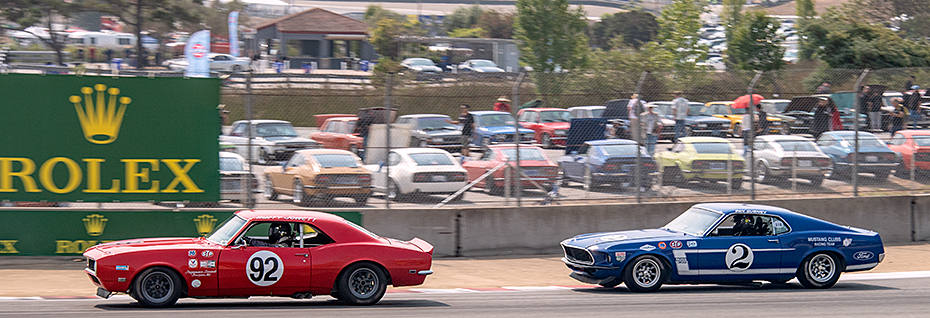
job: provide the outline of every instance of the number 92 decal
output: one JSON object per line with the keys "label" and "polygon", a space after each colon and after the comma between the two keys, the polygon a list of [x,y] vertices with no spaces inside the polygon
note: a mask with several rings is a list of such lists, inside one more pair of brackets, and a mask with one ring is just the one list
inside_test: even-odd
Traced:
{"label": "number 92 decal", "polygon": [[277,282],[283,274],[284,270],[284,265],[279,256],[273,252],[265,250],[256,252],[250,256],[246,266],[246,273],[250,281],[254,284],[260,286],[270,286]]}

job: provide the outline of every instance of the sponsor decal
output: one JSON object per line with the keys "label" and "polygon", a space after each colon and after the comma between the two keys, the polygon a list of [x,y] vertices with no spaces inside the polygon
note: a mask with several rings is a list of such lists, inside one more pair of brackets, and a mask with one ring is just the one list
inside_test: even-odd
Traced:
{"label": "sponsor decal", "polygon": [[126,278],[123,278],[121,277],[117,279],[119,283],[120,282],[126,282]]}
{"label": "sponsor decal", "polygon": [[626,256],[626,252],[615,252],[615,257],[616,261],[620,262],[624,261]]}
{"label": "sponsor decal", "polygon": [[651,251],[655,249],[657,247],[647,244],[642,246],[638,249],[645,251]]}
{"label": "sponsor decal", "polygon": [[613,241],[617,241],[624,240],[628,238],[626,235],[607,235],[609,236],[604,236],[597,239],[598,242]]}
{"label": "sponsor decal", "polygon": [[190,268],[197,268],[198,266],[198,261],[195,259],[189,259],[188,266]]}
{"label": "sponsor decal", "polygon": [[188,252],[188,256],[191,257],[195,257],[196,255],[196,251],[194,250],[189,250]]}
{"label": "sponsor decal", "polygon": [[854,260],[864,261],[872,259],[874,257],[874,253],[873,253],[869,251],[857,251],[853,256]]}
{"label": "sponsor decal", "polygon": [[199,279],[195,279],[191,282],[191,286],[195,288],[199,288],[201,285],[201,281]]}
{"label": "sponsor decal", "polygon": [[56,240],[56,254],[80,254],[87,250],[87,249],[96,245],[110,242],[112,241],[102,241],[88,240],[90,241],[80,240],[73,241],[65,240]]}
{"label": "sponsor decal", "polygon": [[95,144],[108,144],[113,142],[117,139],[121,124],[127,107],[133,100],[129,97],[119,97],[120,89],[115,87],[108,88],[103,84],[97,84],[92,87],[82,87],[80,90],[84,97],[73,95],[69,97],[69,101],[74,104],[75,109],[86,140]]}
{"label": "sponsor decal", "polygon": [[216,273],[218,271],[214,270],[205,270],[193,271],[190,270],[186,271],[186,274],[193,277],[209,277]]}
{"label": "sponsor decal", "polygon": [[844,247],[846,247],[850,246],[852,242],[852,238],[845,238],[847,239],[843,239],[842,243]]}
{"label": "sponsor decal", "polygon": [[814,246],[835,246],[843,241],[841,237],[808,237],[806,240]]}
{"label": "sponsor decal", "polygon": [[688,248],[694,248],[698,245],[696,241],[687,241],[687,243],[686,243]]}
{"label": "sponsor decal", "polygon": [[284,269],[284,264],[279,256],[271,251],[264,250],[256,252],[250,256],[248,263],[246,265],[246,275],[252,283],[258,286],[269,286],[274,284],[282,277]]}
{"label": "sponsor decal", "polygon": [[688,263],[687,257],[685,256],[677,256],[675,257],[676,261],[676,264],[683,265],[687,265]]}
{"label": "sponsor decal", "polygon": [[732,271],[744,271],[750,268],[754,259],[754,256],[751,248],[744,244],[740,243],[735,243],[727,251],[725,256],[726,266]]}
{"label": "sponsor decal", "polygon": [[663,250],[666,249],[667,246],[665,242],[659,242],[658,244],[658,248]]}
{"label": "sponsor decal", "polygon": [[19,241],[17,240],[0,240],[0,254],[13,254],[20,253],[16,249],[14,245]]}
{"label": "sponsor decal", "polygon": [[201,251],[201,256],[205,258],[209,258],[213,256],[215,254],[212,251],[206,250],[202,252]]}
{"label": "sponsor decal", "polygon": [[314,217],[305,217],[287,216],[274,215],[270,216],[257,216],[251,219],[256,220],[268,219],[277,220],[286,220],[301,221],[305,221],[314,222],[316,218]]}
{"label": "sponsor decal", "polygon": [[669,246],[674,249],[678,249],[682,247],[682,243],[679,241],[671,241],[670,243],[669,241]]}
{"label": "sponsor decal", "polygon": [[742,213],[761,214],[765,214],[768,212],[764,210],[750,209],[737,209],[733,211],[735,212],[733,213]]}
{"label": "sponsor decal", "polygon": [[204,236],[212,232],[215,226],[217,219],[211,215],[207,214],[203,214],[194,219],[194,222],[199,235]]}
{"label": "sponsor decal", "polygon": [[109,220],[102,215],[96,214],[92,214],[86,216],[83,220],[87,234],[91,236],[98,236],[102,235],[107,221]]}
{"label": "sponsor decal", "polygon": [[[105,159],[85,158],[81,160],[87,163],[87,188],[79,191],[86,193],[178,193],[177,187],[182,184],[185,189],[181,193],[203,193],[188,173],[200,159],[121,159],[125,178],[125,188],[120,188],[120,179],[112,179],[113,187],[109,189],[101,189],[101,165],[105,163]],[[39,180],[44,189],[56,194],[67,194],[78,190],[84,173],[78,163],[74,159],[63,157],[54,157],[41,164]],[[32,174],[37,163],[28,158],[8,158],[0,157],[0,175],[14,175],[21,178],[25,192],[41,192],[36,183]],[[89,234],[96,237],[102,234],[106,219],[97,213],[84,220]],[[165,180],[150,180],[149,175],[150,171],[159,171],[162,163],[173,174],[174,178],[164,189],[159,187]],[[65,187],[59,189],[52,177],[55,168],[60,163],[64,164],[67,172],[67,183]],[[12,188],[12,183],[0,183],[0,192],[17,192],[20,190]],[[15,161],[25,167],[31,167],[26,170],[15,172],[10,171],[10,165]],[[149,181],[152,187],[148,189],[141,189],[140,185]]]}
{"label": "sponsor decal", "polygon": [[199,266],[202,268],[215,268],[216,266],[216,261],[214,260],[204,260],[199,262]]}
{"label": "sponsor decal", "polygon": [[115,270],[122,271],[127,271],[129,270],[129,266],[127,265],[116,265],[115,268]]}

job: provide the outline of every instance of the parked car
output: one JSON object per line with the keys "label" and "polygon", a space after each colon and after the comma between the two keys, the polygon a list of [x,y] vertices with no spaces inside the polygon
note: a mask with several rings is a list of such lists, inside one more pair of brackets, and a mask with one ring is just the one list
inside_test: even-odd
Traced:
{"label": "parked car", "polygon": [[787,107],[791,100],[785,99],[765,99],[760,102],[763,110],[767,113],[769,117],[773,117],[781,119],[784,127],[788,127],[789,131],[788,133],[790,134],[790,127],[794,125],[795,117],[784,114]]}
{"label": "parked car", "polygon": [[[209,70],[216,72],[231,72],[236,73],[251,70],[251,60],[246,57],[235,57],[229,54],[215,53],[208,53],[207,58],[209,65]],[[174,59],[163,62],[162,65],[167,67],[173,71],[183,71],[188,67],[189,63],[187,60],[182,58],[183,59]]]}
{"label": "parked car", "polygon": [[505,71],[492,61],[488,60],[480,59],[471,59],[463,62],[458,66],[458,70],[464,72],[496,73],[505,72]]}
{"label": "parked car", "polygon": [[272,167],[265,169],[265,197],[270,200],[277,200],[279,194],[291,195],[294,203],[300,205],[308,205],[313,198],[327,201],[337,197],[346,197],[354,199],[359,206],[364,206],[370,196],[372,187],[370,173],[364,168],[360,158],[354,154],[345,150],[327,149],[298,150],[283,166]]}
{"label": "parked car", "polygon": [[233,123],[229,134],[220,136],[220,142],[231,144],[235,147],[234,152],[248,159],[250,150],[252,161],[261,164],[278,161],[287,161],[296,150],[318,148],[321,146],[316,142],[309,139],[298,137],[296,132],[290,122],[279,120],[252,120],[251,131],[251,150],[248,149],[249,141],[247,129],[249,121],[241,120]]}
{"label": "parked car", "polygon": [[562,185],[567,185],[569,181],[580,182],[587,188],[607,183],[617,187],[631,187],[635,186],[637,156],[640,156],[640,186],[647,189],[651,188],[657,173],[656,162],[646,151],[645,147],[637,145],[636,141],[621,139],[587,141],[580,147],[578,151],[558,159],[559,170],[562,177]]}
{"label": "parked car", "polygon": [[432,60],[425,58],[407,58],[400,63],[402,67],[404,67],[409,70],[417,72],[432,73],[441,73],[442,69],[435,64]]}
{"label": "parked car", "polygon": [[220,200],[229,200],[235,202],[245,202],[249,191],[253,193],[261,193],[256,176],[249,171],[249,167],[246,159],[236,153],[221,151],[219,155],[220,191]]}
{"label": "parked car", "polygon": [[739,155],[736,149],[727,139],[715,137],[682,137],[667,151],[657,152],[654,157],[660,167],[660,171],[663,178],[663,184],[674,184],[697,180],[726,182],[730,177],[732,189],[737,189],[741,187],[745,164],[743,157]]}
{"label": "parked car", "polygon": [[320,295],[330,295],[349,304],[368,305],[377,303],[384,296],[387,285],[400,286],[420,285],[431,272],[433,246],[419,238],[404,242],[380,237],[358,225],[330,213],[306,211],[271,210],[243,210],[235,213],[208,236],[196,238],[165,238],[135,239],[104,243],[91,247],[83,254],[87,263],[84,271],[98,288],[97,295],[106,298],[117,292],[128,293],[144,307],[171,307],[180,298],[274,296],[304,298]]}
{"label": "parked car", "polygon": [[[521,171],[526,177],[519,177],[522,189],[536,188],[531,181],[548,188],[554,183],[558,181],[558,166],[547,158],[541,148],[534,146],[520,146],[520,159]],[[473,182],[489,171],[506,162],[516,165],[516,149],[515,145],[493,145],[488,148],[478,160],[467,160],[461,164],[468,172],[469,182]],[[505,171],[511,170],[505,167],[498,170],[488,177],[477,183],[475,187],[487,189],[489,193],[496,195],[503,194],[505,187]],[[512,175],[511,182],[511,189],[515,189],[516,177]]]}
{"label": "parked car", "polygon": [[531,129],[535,132],[534,139],[539,141],[542,147],[546,148],[550,148],[556,145],[565,146],[567,135],[572,117],[568,110],[560,108],[525,108],[518,111],[518,121],[523,128]]}
{"label": "parked car", "polygon": [[890,149],[901,155],[901,164],[896,171],[896,175],[903,178],[909,178],[912,167],[918,173],[930,170],[930,130],[901,130],[896,133],[887,144]]}
{"label": "parked car", "polygon": [[[476,146],[481,147],[502,143],[514,143],[514,133],[518,129],[514,127],[515,119],[510,113],[497,111],[474,111],[470,113],[474,116],[475,122],[475,129],[473,133],[472,144]],[[534,131],[526,128],[519,128],[519,133],[521,137],[519,143],[535,143],[534,135]]]}
{"label": "parked car", "polygon": [[821,187],[824,177],[832,172],[832,160],[813,142],[806,138],[797,136],[775,135],[756,136],[753,147],[755,164],[754,165],[756,181],[762,183],[772,183],[779,178],[788,178],[793,177],[808,179],[813,187]]}
{"label": "parked car", "polygon": [[[710,109],[703,113],[712,114],[716,117],[727,119],[731,121],[731,128],[733,137],[740,137],[742,132],[741,128],[743,115],[746,114],[746,108],[740,109],[730,107],[734,103],[731,101],[719,101],[717,102],[709,102],[704,105]],[[783,128],[782,120],[776,117],[771,116],[767,116],[769,123],[769,134],[783,134],[787,132]]]}
{"label": "parked car", "polygon": [[649,292],[658,290],[663,284],[692,284],[696,283],[741,284],[757,281],[767,281],[774,284],[783,284],[795,277],[806,288],[831,288],[838,280],[841,273],[869,270],[881,263],[885,255],[880,235],[876,232],[832,223],[778,207],[736,203],[707,203],[695,205],[661,228],[653,229],[583,234],[564,240],[560,244],[564,252],[563,262],[572,270],[570,277],[582,282],[611,288],[623,283],[629,289],[636,292]]}
{"label": "parked car", "polygon": [[[388,161],[373,165],[366,165],[365,168],[371,173],[374,191],[384,193],[389,200],[402,201],[435,194],[448,196],[465,187],[468,180],[468,173],[459,163],[457,159],[444,150],[440,149],[420,148],[405,148],[401,149],[392,149],[388,156]],[[453,199],[460,200],[464,197],[463,193]]]}
{"label": "parked car", "polygon": [[[706,112],[707,108],[702,103],[696,102],[690,102],[687,116],[685,119],[685,136],[708,136],[725,137],[733,133],[730,128],[730,120],[716,117],[711,114]],[[651,102],[646,105],[656,105],[656,111],[664,116],[664,117],[673,121],[672,126],[673,130],[675,118],[672,110],[673,106],[671,101],[661,101],[659,102]]]}
{"label": "parked car", "polygon": [[432,114],[415,114],[413,115],[406,115],[398,117],[395,123],[401,125],[412,125],[410,147],[430,147],[458,151],[461,146],[461,128],[448,122],[452,120],[448,115]]}
{"label": "parked car", "polygon": [[323,148],[332,149],[338,149],[347,150],[358,155],[360,149],[364,149],[364,139],[354,133],[358,117],[352,117],[336,117],[326,119],[320,127],[319,131],[311,134],[310,138],[319,143]]}
{"label": "parked car", "polygon": [[574,107],[570,107],[567,109],[572,117],[573,118],[601,118],[607,106],[576,106]]}
{"label": "parked car", "polygon": [[859,140],[859,152],[855,152],[855,131],[827,131],[817,141],[818,146],[834,161],[834,169],[828,177],[835,179],[841,176],[848,176],[852,171],[854,163],[858,160],[858,173],[873,173],[876,179],[886,180],[891,171],[899,168],[900,156],[890,148],[874,134],[862,131],[858,132]]}

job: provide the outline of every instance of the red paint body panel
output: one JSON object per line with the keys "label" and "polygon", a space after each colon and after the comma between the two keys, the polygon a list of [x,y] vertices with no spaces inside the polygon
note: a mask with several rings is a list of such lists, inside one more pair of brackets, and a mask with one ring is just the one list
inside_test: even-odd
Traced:
{"label": "red paint body panel", "polygon": [[[466,169],[468,173],[469,182],[472,182],[499,165],[505,162],[504,156],[500,149],[510,149],[515,148],[514,145],[493,145],[488,147],[488,151],[494,152],[494,158],[487,160],[473,160],[462,163],[462,167]],[[520,160],[520,164],[522,168],[531,169],[545,169],[547,168],[553,172],[547,175],[538,175],[542,179],[548,180],[534,180],[538,183],[548,183],[558,179],[558,165],[547,159],[545,160]],[[477,187],[488,188],[488,182],[496,178],[501,180],[496,181],[495,186],[499,187],[503,187],[506,167],[496,171],[489,177],[476,184]],[[521,181],[523,188],[533,187],[533,183],[527,180]],[[541,148],[533,146],[520,146],[520,149],[534,149],[542,152]],[[516,184],[515,179],[511,184]],[[515,165],[515,162],[510,163]]]}
{"label": "red paint body panel", "polygon": [[[520,125],[524,128],[530,129],[534,131],[534,139],[538,141],[542,140],[543,133],[547,133],[551,138],[552,143],[558,145],[565,145],[566,143],[565,135],[556,135],[555,130],[563,130],[567,132],[570,127],[570,122],[526,122],[520,121]],[[568,110],[560,108],[526,108],[519,111],[517,117],[519,118],[525,112],[529,112],[558,111],[568,113]]]}
{"label": "red paint body panel", "polygon": [[350,145],[355,145],[357,149],[363,149],[364,139],[353,133],[358,117],[337,117],[327,118],[320,126],[320,131],[312,133],[309,138],[321,144],[324,148],[333,149],[350,150]]}
{"label": "red paint body panel", "polygon": [[[903,159],[902,164],[902,168],[906,169],[910,169],[915,155],[921,153],[930,153],[930,147],[926,146],[918,146],[915,141],[915,138],[930,138],[930,130],[903,130],[896,133],[905,137],[906,141],[900,145],[894,145],[889,142],[888,145],[890,149],[901,154]],[[926,170],[930,170],[930,161],[917,161],[913,163],[916,169]]]}

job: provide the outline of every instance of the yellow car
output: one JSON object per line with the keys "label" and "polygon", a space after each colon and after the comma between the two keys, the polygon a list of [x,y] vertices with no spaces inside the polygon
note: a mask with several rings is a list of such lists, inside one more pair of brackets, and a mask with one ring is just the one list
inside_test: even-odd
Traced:
{"label": "yellow car", "polygon": [[[705,104],[705,114],[711,114],[716,117],[727,119],[731,121],[732,136],[739,137],[742,132],[741,128],[742,124],[742,116],[747,113],[745,108],[741,109],[732,108],[731,105],[735,102],[729,101],[718,101],[714,102],[709,102]],[[775,117],[767,116],[769,123],[769,134],[785,134],[782,119]]]}
{"label": "yellow car", "polygon": [[727,139],[716,137],[682,137],[668,151],[656,152],[655,159],[660,168],[663,184],[673,184],[691,181],[724,181],[731,180],[731,188],[736,189],[740,188],[744,174],[745,162],[742,156],[738,154],[737,149]]}
{"label": "yellow car", "polygon": [[313,199],[320,199],[327,201],[335,197],[346,197],[354,199],[359,206],[366,205],[372,190],[370,173],[364,167],[359,157],[349,151],[332,149],[309,149],[296,151],[286,164],[282,166],[270,167],[265,170],[265,197],[270,200],[276,200],[279,194],[291,195],[295,204],[306,205]]}

